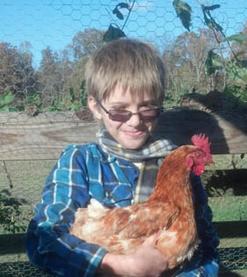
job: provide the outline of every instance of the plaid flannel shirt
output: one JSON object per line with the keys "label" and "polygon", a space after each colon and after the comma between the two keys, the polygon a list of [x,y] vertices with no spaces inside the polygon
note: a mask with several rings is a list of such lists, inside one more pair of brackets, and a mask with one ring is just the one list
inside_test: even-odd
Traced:
{"label": "plaid flannel shirt", "polygon": [[[98,245],[85,242],[70,234],[69,229],[74,220],[75,211],[80,207],[86,207],[91,197],[96,199],[103,204],[109,207],[117,206],[122,207],[130,205],[133,199],[136,185],[139,175],[139,171],[134,164],[126,160],[117,158],[112,155],[104,153],[99,145],[93,143],[82,145],[70,145],[63,152],[47,179],[42,195],[41,202],[36,205],[35,210],[35,214],[29,225],[27,233],[27,251],[30,261],[34,264],[42,268],[59,276],[95,276],[98,267],[107,251]],[[217,276],[218,267],[216,249],[218,242],[217,237],[212,227],[210,210],[208,209],[207,200],[199,179],[195,183],[194,197],[197,208],[196,213],[199,235],[202,241],[195,258],[182,269],[178,276]]]}

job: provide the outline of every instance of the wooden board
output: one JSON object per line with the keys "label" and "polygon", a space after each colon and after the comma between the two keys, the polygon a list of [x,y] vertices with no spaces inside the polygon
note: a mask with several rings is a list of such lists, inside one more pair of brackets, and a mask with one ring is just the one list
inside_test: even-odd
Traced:
{"label": "wooden board", "polygon": [[44,113],[34,117],[30,117],[22,113],[0,113],[0,160],[31,160],[56,159],[66,145],[76,143],[84,143],[95,140],[96,127],[96,123],[86,120],[81,121],[72,113]]}
{"label": "wooden board", "polygon": [[[0,113],[0,160],[29,160],[56,159],[66,145],[77,143],[81,144],[97,140],[96,139],[97,124],[88,118],[82,120],[77,117],[75,113],[69,112],[64,112],[55,113],[43,113],[32,118],[24,113]],[[179,145],[189,143],[191,136],[196,133],[203,133],[207,134],[212,142],[212,150],[214,154],[230,153],[235,154],[247,152],[247,122],[240,117],[238,119],[235,115],[232,120],[224,116],[214,114],[203,111],[184,108],[185,109],[170,110],[163,113],[160,118],[157,130],[157,134],[161,136],[172,140],[175,144]]]}

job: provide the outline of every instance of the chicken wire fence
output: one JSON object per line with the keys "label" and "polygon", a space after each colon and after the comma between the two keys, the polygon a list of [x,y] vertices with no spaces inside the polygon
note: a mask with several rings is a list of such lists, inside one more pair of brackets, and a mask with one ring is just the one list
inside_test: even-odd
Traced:
{"label": "chicken wire fence", "polygon": [[[206,94],[211,91],[224,91],[226,96],[218,105],[227,109],[244,109],[246,101],[246,85],[247,33],[247,0],[231,1],[222,0],[216,1],[197,0],[186,1],[191,7],[191,24],[183,24],[176,12],[172,1],[146,0],[127,1],[73,0],[52,0],[31,1],[23,0],[16,3],[0,2],[1,25],[0,34],[0,138],[1,152],[11,158],[1,159],[0,170],[0,217],[2,221],[0,228],[1,233],[23,232],[32,214],[33,207],[39,200],[45,178],[55,163],[54,159],[37,159],[30,153],[23,159],[16,155],[16,150],[23,154],[29,146],[24,144],[18,146],[18,150],[10,144],[26,134],[24,125],[34,121],[33,131],[28,133],[28,139],[35,141],[35,132],[42,125],[36,125],[36,117],[49,112],[55,117],[60,113],[64,116],[59,120],[70,123],[89,117],[84,112],[86,97],[84,78],[85,63],[93,52],[115,36],[124,33],[127,37],[140,39],[152,44],[159,50],[167,67],[167,84],[166,99],[164,105],[168,107],[182,105],[186,95],[196,93]],[[229,220],[228,206],[232,204],[232,215],[235,220],[247,220],[246,198],[240,195],[240,198],[219,198],[211,201],[217,220]],[[235,242],[237,246],[247,245],[247,237]],[[51,124],[50,128],[56,130],[56,121],[49,118]],[[5,266],[6,273],[11,268],[15,270],[14,264]],[[43,151],[37,144],[37,151]],[[55,147],[56,135],[52,142]],[[225,240],[226,246],[231,242]],[[13,128],[20,130],[16,133]],[[12,129],[7,128],[10,123]],[[242,62],[237,64],[236,59]]]}
{"label": "chicken wire fence", "polygon": [[[246,99],[242,94],[246,84],[246,69],[243,65],[246,59],[247,11],[247,5],[245,0],[239,0],[237,4],[232,1],[220,0],[216,1],[202,0],[187,0],[192,9],[190,15],[177,15],[172,1],[148,0],[109,1],[55,0],[29,1],[23,0],[16,3],[10,3],[2,0],[0,5],[1,11],[0,54],[1,61],[0,70],[0,111],[24,111],[32,116],[45,111],[79,110],[85,103],[84,73],[85,63],[89,55],[107,41],[124,33],[128,37],[140,39],[154,44],[160,51],[167,66],[167,99],[166,104],[178,105],[183,95],[195,91],[205,93],[211,90],[221,90],[230,86],[238,87],[238,93],[232,89],[229,102],[223,104],[236,106],[238,97]],[[241,65],[236,63],[236,59],[242,61]]]}

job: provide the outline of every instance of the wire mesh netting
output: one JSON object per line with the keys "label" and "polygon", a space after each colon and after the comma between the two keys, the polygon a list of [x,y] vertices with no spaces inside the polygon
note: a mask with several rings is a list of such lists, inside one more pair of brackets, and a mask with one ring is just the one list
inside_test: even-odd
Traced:
{"label": "wire mesh netting", "polygon": [[30,263],[26,262],[12,262],[8,263],[4,263],[0,264],[0,276],[3,277],[10,277],[14,276],[21,277],[34,277],[32,276],[39,277],[50,277],[54,276],[54,275],[44,272],[33,266]]}
{"label": "wire mesh netting", "polygon": [[[173,6],[173,1],[126,1],[126,6],[119,6],[119,1],[82,1],[78,0],[68,1],[55,0],[31,1],[22,0],[17,3],[0,2],[2,24],[0,38],[1,75],[0,94],[5,105],[1,110],[24,111],[31,115],[44,111],[77,110],[85,103],[84,74],[84,68],[87,57],[103,44],[106,32],[110,26],[116,31],[107,34],[112,38],[121,31],[128,37],[141,39],[153,44],[159,49],[165,60],[168,68],[168,86],[167,95],[172,103],[178,101],[182,95],[194,91],[206,92],[215,89],[223,90],[229,83],[238,86],[240,95],[245,85],[245,68],[242,63],[238,65],[234,62],[234,57],[238,60],[244,61],[246,57],[246,0],[239,0],[237,5],[232,1],[202,1],[192,0],[187,2],[191,7],[191,22],[179,19]],[[236,105],[232,97],[230,103],[224,105]],[[205,71],[204,64],[211,64]],[[231,59],[232,63],[226,64]],[[218,67],[213,67],[216,62]],[[236,96],[237,92],[231,91]],[[9,22],[8,18],[14,18]]]}
{"label": "wire mesh netting", "polygon": [[[21,0],[12,2],[0,1],[0,17],[2,22],[0,30],[0,206],[0,230],[2,234],[20,233],[24,232],[33,212],[33,207],[39,201],[44,181],[64,146],[70,143],[82,143],[90,140],[95,127],[91,123],[92,119],[86,109],[86,96],[84,74],[86,61],[92,53],[117,35],[140,39],[152,44],[159,50],[167,68],[167,85],[165,107],[195,106],[200,109],[205,108],[199,100],[208,99],[206,107],[218,111],[224,110],[229,114],[235,110],[239,115],[247,117],[247,70],[246,66],[247,54],[247,0],[230,1],[222,0],[216,1],[190,0],[186,1],[191,7],[191,21],[179,19],[172,1],[147,0],[131,1],[67,0],[52,0],[33,1]],[[216,192],[210,200],[215,216],[215,221],[233,221],[247,222],[246,181],[246,172],[247,164],[246,157],[238,155],[241,166],[245,171],[241,181],[233,179],[231,184],[220,186],[221,192],[218,187],[220,178],[215,175],[210,178],[210,182],[216,182]],[[224,267],[232,270],[246,268],[246,258],[247,234],[242,234],[240,238],[222,238],[221,246],[228,249],[221,252]],[[26,262],[25,254],[14,258],[7,252],[0,250],[0,276],[43,276]],[[15,263],[7,263],[8,255],[14,259]],[[230,180],[226,176],[224,184]]]}

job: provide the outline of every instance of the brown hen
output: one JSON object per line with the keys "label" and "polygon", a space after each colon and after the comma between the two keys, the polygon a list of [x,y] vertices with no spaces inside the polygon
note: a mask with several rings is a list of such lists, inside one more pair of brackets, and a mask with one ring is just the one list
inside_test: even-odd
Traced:
{"label": "brown hen", "polygon": [[213,161],[210,151],[210,145],[206,136],[202,135],[194,135],[192,138],[193,145],[184,145],[177,148],[170,153],[165,159],[159,170],[156,181],[155,189],[147,201],[122,208],[115,208],[111,209],[103,207],[100,203],[92,199],[88,208],[80,208],[76,213],[74,223],[71,228],[70,233],[90,243],[98,244],[106,248],[109,252],[119,254],[130,254],[150,236],[156,233],[159,233],[155,246],[165,257],[168,261],[168,268],[173,269],[187,259],[191,258],[199,242],[197,234],[196,224],[194,214],[194,207],[192,198],[191,171],[196,175],[202,175],[205,166]]}

